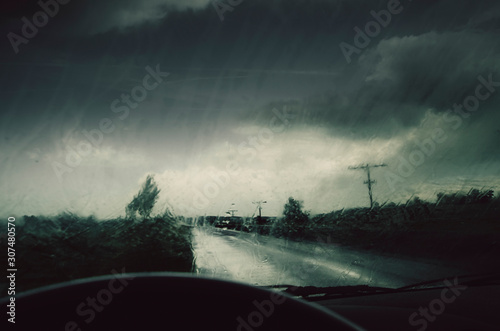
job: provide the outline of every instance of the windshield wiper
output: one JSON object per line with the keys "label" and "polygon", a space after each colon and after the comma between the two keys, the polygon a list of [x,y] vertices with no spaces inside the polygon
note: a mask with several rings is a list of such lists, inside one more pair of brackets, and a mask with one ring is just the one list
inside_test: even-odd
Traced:
{"label": "windshield wiper", "polygon": [[370,294],[391,293],[397,291],[397,289],[382,287],[377,287],[365,285],[345,286],[324,287],[308,286],[278,285],[273,285],[271,286],[265,286],[266,288],[283,289],[283,292],[287,293],[293,296],[300,297],[310,301],[321,300],[328,298],[333,298],[355,296],[366,295]]}
{"label": "windshield wiper", "polygon": [[328,299],[377,294],[405,292],[419,290],[445,287],[449,285],[444,283],[447,281],[456,285],[476,286],[495,285],[500,284],[500,273],[481,274],[454,276],[427,281],[414,284],[398,288],[377,287],[366,285],[344,286],[325,287],[307,286],[295,286],[286,284],[280,285],[262,286],[267,288],[280,289],[286,293],[296,297],[301,297],[309,301],[314,301]]}
{"label": "windshield wiper", "polygon": [[496,272],[495,273],[481,274],[462,275],[436,279],[413,284],[398,288],[398,290],[406,290],[425,289],[434,288],[445,287],[445,281],[457,283],[457,285],[475,286],[496,285],[500,284],[500,273]]}

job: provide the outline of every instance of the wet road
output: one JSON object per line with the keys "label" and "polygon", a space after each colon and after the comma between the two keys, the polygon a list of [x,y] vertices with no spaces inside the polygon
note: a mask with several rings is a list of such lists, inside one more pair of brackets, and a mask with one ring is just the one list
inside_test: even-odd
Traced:
{"label": "wet road", "polygon": [[197,271],[199,275],[239,281],[255,285],[266,285],[287,284],[301,286],[309,285],[320,286],[335,286],[364,284],[376,286],[398,287],[426,280],[463,274],[465,271],[454,268],[443,267],[438,261],[419,261],[379,255],[355,250],[330,243],[316,242],[295,242],[256,234],[210,228],[193,228]]}

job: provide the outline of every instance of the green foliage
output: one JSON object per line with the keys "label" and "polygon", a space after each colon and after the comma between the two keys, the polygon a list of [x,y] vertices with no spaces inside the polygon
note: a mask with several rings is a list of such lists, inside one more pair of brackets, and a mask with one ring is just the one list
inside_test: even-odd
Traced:
{"label": "green foliage", "polygon": [[[180,224],[167,207],[161,216],[149,219],[160,192],[152,176],[148,176],[140,191],[127,206],[127,218],[102,221],[97,221],[92,217],[82,218],[67,212],[51,218],[25,216],[17,228],[18,263],[24,266],[25,273],[20,274],[19,291],[75,279],[108,274],[114,269],[129,272],[164,271],[191,272],[194,266],[194,256],[191,244],[192,240],[191,228]],[[139,221],[135,220],[137,213],[144,218]],[[0,290],[6,285],[0,282]]]}
{"label": "green foliage", "polygon": [[125,266],[128,272],[159,271],[181,271],[189,272],[193,266],[194,260],[191,244],[192,239],[190,228],[179,224],[175,219],[171,218],[156,217],[152,219],[147,219],[137,222],[133,222],[112,234],[113,242],[113,248],[116,253],[115,258],[116,263]]}
{"label": "green foliage", "polygon": [[441,192],[437,194],[437,203],[447,205],[460,205],[482,203],[488,203],[494,200],[494,190],[481,190],[473,188],[466,194],[459,192],[448,194]]}
{"label": "green foliage", "polygon": [[277,237],[284,237],[297,239],[303,236],[305,229],[308,224],[309,220],[309,213],[302,211],[303,206],[301,201],[296,200],[292,197],[290,197],[287,202],[284,206],[283,214],[283,218],[276,220],[271,230],[271,234]]}
{"label": "green foliage", "polygon": [[[24,273],[19,273],[18,289],[22,291],[43,286],[80,278],[109,274],[114,270],[125,268],[125,272],[167,271],[192,272],[194,263],[194,256],[191,244],[191,228],[178,223],[176,219],[159,217],[137,221],[129,219],[118,219],[98,221],[92,217],[82,218],[73,214],[65,213],[51,218],[32,216],[24,216],[23,221],[16,226],[16,263],[23,266]],[[6,283],[0,281],[0,290],[5,290]]]}
{"label": "green foliage", "polygon": [[457,193],[449,194],[439,193],[436,203],[425,201],[416,196],[401,204],[390,202],[371,208],[355,208],[338,210],[325,214],[313,216],[310,221],[307,213],[302,212],[302,204],[291,197],[285,206],[282,218],[274,222],[270,234],[276,237],[284,237],[294,239],[302,239],[315,240],[319,236],[330,236],[339,242],[351,244],[358,243],[369,245],[372,239],[388,236],[395,232],[403,233],[424,227],[428,224],[437,224],[449,220],[466,219],[464,220],[496,219],[500,205],[500,197],[495,197],[492,190],[471,189],[467,194]]}
{"label": "green foliage", "polygon": [[158,198],[160,191],[157,186],[152,176],[148,175],[144,184],[139,192],[127,206],[126,209],[126,217],[130,219],[135,219],[136,215],[136,211],[144,219],[149,218],[153,208]]}

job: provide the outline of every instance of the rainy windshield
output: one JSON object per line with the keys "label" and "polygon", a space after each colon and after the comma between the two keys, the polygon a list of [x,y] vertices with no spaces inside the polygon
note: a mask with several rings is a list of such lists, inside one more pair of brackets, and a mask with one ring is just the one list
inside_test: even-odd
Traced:
{"label": "rainy windshield", "polygon": [[98,1],[28,0],[2,3],[0,151],[0,235],[4,266],[16,281],[0,281],[1,296],[80,278],[126,272],[171,271],[256,285],[332,286],[365,285],[395,288],[441,277],[498,271],[497,260],[500,253],[500,112],[500,85],[499,38],[500,6],[497,1],[447,0],[437,1],[299,0],[202,0]]}

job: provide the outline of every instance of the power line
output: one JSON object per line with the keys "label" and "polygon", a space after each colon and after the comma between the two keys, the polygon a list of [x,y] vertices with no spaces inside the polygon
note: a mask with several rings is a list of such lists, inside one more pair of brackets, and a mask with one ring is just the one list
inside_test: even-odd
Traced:
{"label": "power line", "polygon": [[366,170],[367,176],[367,180],[363,183],[368,185],[368,189],[370,201],[370,208],[373,208],[373,199],[372,188],[372,184],[375,184],[376,182],[375,180],[371,180],[370,172],[370,168],[383,167],[388,166],[385,164],[380,164],[376,165],[364,164],[366,165],[354,166],[349,166],[348,169],[353,170],[360,170],[358,169]]}

